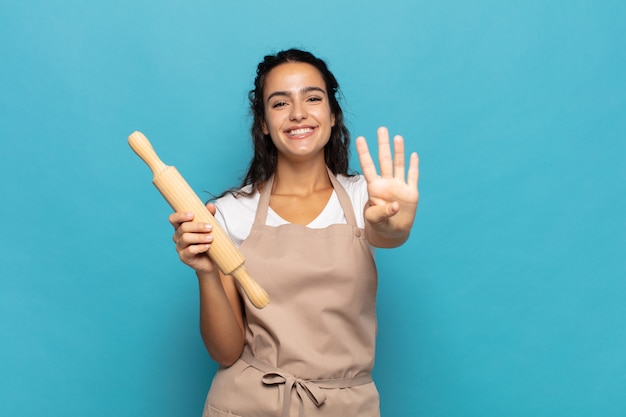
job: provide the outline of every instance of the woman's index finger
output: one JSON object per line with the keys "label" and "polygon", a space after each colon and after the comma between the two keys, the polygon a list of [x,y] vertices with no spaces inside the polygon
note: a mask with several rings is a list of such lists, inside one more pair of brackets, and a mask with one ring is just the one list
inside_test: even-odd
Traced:
{"label": "woman's index finger", "polygon": [[368,182],[372,181],[378,177],[375,165],[372,158],[366,141],[364,137],[361,136],[356,139],[356,146],[359,159],[363,174]]}

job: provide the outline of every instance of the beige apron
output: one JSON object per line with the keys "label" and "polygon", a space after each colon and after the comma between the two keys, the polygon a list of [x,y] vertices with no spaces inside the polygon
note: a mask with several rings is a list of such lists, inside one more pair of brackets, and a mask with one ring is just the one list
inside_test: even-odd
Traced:
{"label": "beige apron", "polygon": [[265,225],[273,179],[263,188],[251,233],[241,246],[248,271],[270,295],[270,304],[262,310],[254,308],[245,297],[246,345],[240,360],[230,367],[218,369],[205,404],[204,417],[245,417],[292,416],[379,417],[379,395],[371,379],[377,328],[375,310],[377,275],[375,264],[362,229],[358,228],[350,197],[329,170],[330,178],[348,224],[335,224],[323,229],[312,229],[298,224],[288,224],[275,227]]}

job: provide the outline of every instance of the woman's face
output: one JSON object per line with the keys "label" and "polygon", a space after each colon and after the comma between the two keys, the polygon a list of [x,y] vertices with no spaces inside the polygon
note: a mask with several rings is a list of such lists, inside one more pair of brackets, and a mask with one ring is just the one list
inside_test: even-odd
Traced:
{"label": "woman's face", "polygon": [[323,155],[323,149],[330,137],[331,131],[335,123],[335,117],[331,112],[325,83],[321,74],[314,66],[304,63],[285,63],[274,68],[266,75],[263,98],[265,107],[265,119],[262,125],[264,134],[269,134],[278,150],[279,156],[295,160],[305,160],[312,157]]}

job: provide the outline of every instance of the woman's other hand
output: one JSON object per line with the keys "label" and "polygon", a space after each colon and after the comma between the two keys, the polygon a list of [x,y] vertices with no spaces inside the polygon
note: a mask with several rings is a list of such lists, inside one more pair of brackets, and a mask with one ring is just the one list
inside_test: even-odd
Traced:
{"label": "woman's other hand", "polygon": [[372,245],[380,247],[394,247],[400,245],[407,239],[414,220],[419,198],[418,187],[418,156],[415,152],[410,155],[408,172],[405,172],[405,160],[404,139],[398,135],[394,137],[393,158],[388,130],[382,126],[378,131],[378,138],[380,174],[379,176],[369,151],[365,138],[361,136],[356,139],[356,145],[363,174],[366,180],[369,199],[364,210],[366,225],[365,230],[368,240]]}

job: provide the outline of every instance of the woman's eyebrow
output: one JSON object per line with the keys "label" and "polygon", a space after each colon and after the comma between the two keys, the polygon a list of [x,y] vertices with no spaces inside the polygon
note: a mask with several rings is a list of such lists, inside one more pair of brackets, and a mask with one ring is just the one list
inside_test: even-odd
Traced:
{"label": "woman's eyebrow", "polygon": [[[301,93],[305,94],[313,91],[317,91],[326,94],[326,92],[323,88],[315,86],[309,86],[301,89]],[[292,93],[288,91],[277,91],[272,93],[268,96],[267,101],[276,96],[286,96],[291,97]]]}

